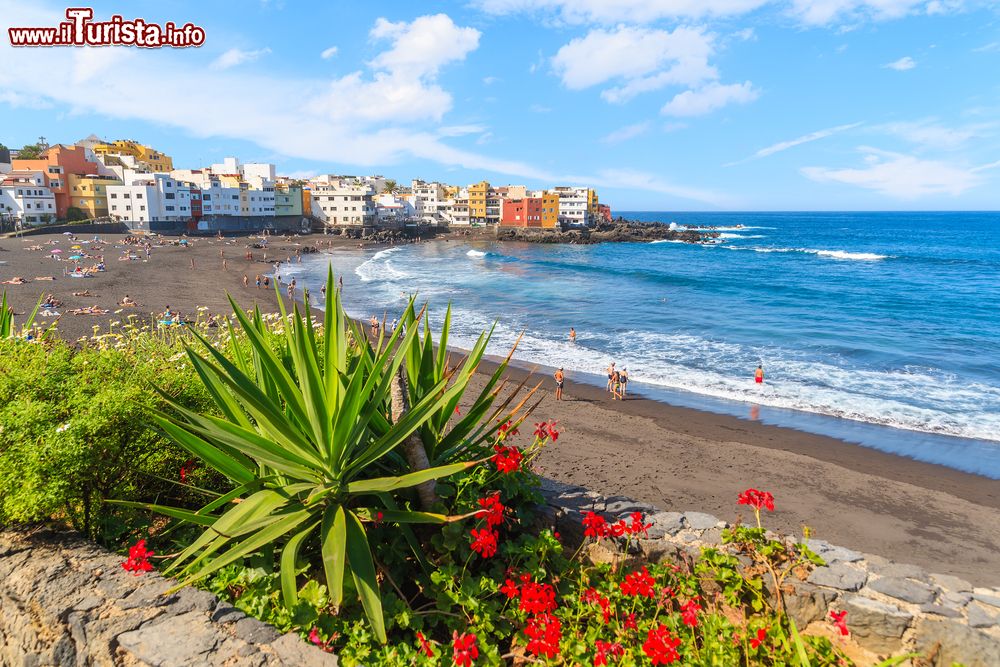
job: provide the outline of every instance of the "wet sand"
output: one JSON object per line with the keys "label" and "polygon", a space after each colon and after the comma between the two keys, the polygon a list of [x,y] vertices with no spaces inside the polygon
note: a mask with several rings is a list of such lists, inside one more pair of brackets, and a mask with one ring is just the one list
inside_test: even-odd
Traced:
{"label": "wet sand", "polygon": [[[739,492],[751,486],[773,492],[777,507],[766,523],[779,531],[798,534],[806,524],[817,538],[902,562],[918,564],[933,572],[961,576],[979,585],[1000,586],[1000,482],[884,453],[827,437],[661,403],[639,397],[624,402],[612,401],[602,389],[576,382],[569,373],[564,402],[553,401],[550,369],[539,369],[546,397],[531,421],[558,419],[562,434],[557,442],[549,445],[537,462],[537,471],[562,482],[580,484],[606,495],[627,495],[667,510],[707,512],[731,521],[741,509],[734,503]],[[149,261],[117,261],[122,249],[109,246],[104,253],[108,271],[93,278],[75,279],[60,275],[69,262],[54,262],[46,251],[28,251],[26,247],[55,240],[68,256],[69,237],[34,236],[23,239],[0,239],[0,279],[53,275],[57,280],[4,286],[17,312],[31,311],[40,294],[51,293],[62,300],[59,336],[73,341],[130,312],[145,317],[168,306],[193,319],[201,305],[210,313],[229,314],[227,291],[245,308],[258,302],[266,312],[277,309],[274,291],[253,288],[254,275],[274,270],[257,249],[251,262],[244,258],[250,238],[195,238],[189,247],[154,247]],[[306,245],[357,245],[356,241],[323,237],[271,238],[267,260],[295,258],[295,250]],[[110,310],[108,316],[70,315],[69,309],[94,305]],[[143,306],[117,313],[117,302],[127,293]],[[74,297],[71,292],[89,289],[94,297]],[[514,367],[509,373],[515,380],[526,372]],[[347,275],[345,289],[360,287]],[[251,287],[243,288],[242,275],[247,274]],[[224,252],[228,268],[224,271],[220,251]],[[525,428],[522,440],[529,438],[531,429]]]}

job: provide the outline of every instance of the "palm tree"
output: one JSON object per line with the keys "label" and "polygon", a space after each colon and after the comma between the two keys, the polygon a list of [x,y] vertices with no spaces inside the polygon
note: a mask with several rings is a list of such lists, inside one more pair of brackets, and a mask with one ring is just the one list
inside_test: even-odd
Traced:
{"label": "palm tree", "polygon": [[399,191],[399,187],[397,181],[394,179],[386,179],[383,186],[382,191],[383,193],[394,194]]}

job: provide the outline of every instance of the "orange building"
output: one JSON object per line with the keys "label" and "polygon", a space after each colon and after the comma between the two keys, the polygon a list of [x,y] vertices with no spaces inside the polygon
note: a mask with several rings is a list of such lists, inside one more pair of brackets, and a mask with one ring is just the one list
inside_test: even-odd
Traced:
{"label": "orange building", "polygon": [[557,224],[558,212],[558,196],[545,193],[540,196],[536,196],[502,200],[502,205],[500,225],[505,226],[541,228],[555,228]]}
{"label": "orange building", "polygon": [[15,170],[29,170],[42,172],[46,179],[46,184],[54,194],[56,206],[56,217],[63,220],[71,203],[71,196],[68,174],[87,175],[98,174],[98,164],[86,159],[86,148],[79,146],[69,146],[58,144],[48,148],[40,159],[14,159],[11,166]]}

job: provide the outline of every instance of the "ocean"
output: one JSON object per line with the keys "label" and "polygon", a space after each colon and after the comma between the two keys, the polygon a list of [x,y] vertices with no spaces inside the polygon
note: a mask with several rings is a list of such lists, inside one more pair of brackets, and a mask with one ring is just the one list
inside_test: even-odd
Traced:
{"label": "ocean", "polygon": [[[451,345],[470,346],[480,332],[497,322],[489,353],[503,356],[523,330],[524,337],[515,356],[523,363],[565,367],[569,380],[603,384],[604,370],[612,360],[629,371],[632,390],[658,400],[829,435],[900,455],[1000,479],[1000,213],[710,213],[624,212],[626,218],[715,226],[722,235],[716,245],[695,245],[671,242],[571,245],[443,241],[371,250],[336,250],[281,267],[280,274],[318,293],[329,263],[345,282],[345,307],[354,317],[397,316],[411,292],[430,304],[432,321],[440,322],[450,301],[454,309]],[[761,363],[767,380],[756,386],[752,374]],[[568,342],[569,327],[576,327],[577,342]]]}

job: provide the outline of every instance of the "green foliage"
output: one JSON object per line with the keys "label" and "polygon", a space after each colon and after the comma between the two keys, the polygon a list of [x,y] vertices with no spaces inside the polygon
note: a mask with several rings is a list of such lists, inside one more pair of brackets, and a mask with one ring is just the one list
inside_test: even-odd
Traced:
{"label": "green foliage", "polygon": [[18,159],[41,159],[44,155],[45,152],[41,145],[37,144],[25,144],[20,150],[18,154]]}
{"label": "green foliage", "polygon": [[177,345],[154,341],[108,349],[86,346],[77,350],[60,341],[33,344],[17,339],[0,340],[0,523],[31,523],[52,520],[65,521],[78,530],[105,543],[113,543],[134,524],[147,522],[148,514],[103,505],[106,498],[145,499],[160,497],[190,502],[190,494],[173,482],[188,455],[162,438],[149,424],[146,408],[164,404],[162,398],[151,389],[154,381],[191,409],[208,409],[207,394],[202,390],[190,368],[177,364]]}
{"label": "green foliage", "polygon": [[73,206],[67,207],[66,221],[70,222],[87,220],[89,216],[87,214],[83,209]]}

